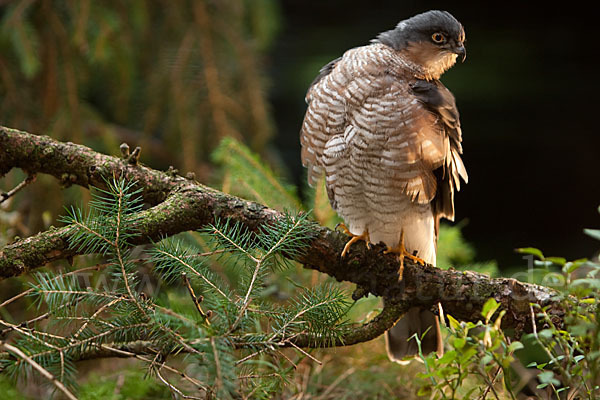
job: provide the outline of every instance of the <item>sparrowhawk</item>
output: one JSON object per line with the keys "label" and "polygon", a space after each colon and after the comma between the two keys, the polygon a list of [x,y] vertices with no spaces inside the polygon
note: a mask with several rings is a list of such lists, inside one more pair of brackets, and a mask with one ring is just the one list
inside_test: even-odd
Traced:
{"label": "sparrowhawk", "polygon": [[[467,175],[462,159],[462,138],[458,112],[453,94],[439,81],[440,76],[456,63],[457,57],[465,58],[465,35],[463,27],[450,13],[443,11],[429,11],[400,22],[394,29],[381,33],[368,45],[347,50],[343,56],[325,65],[311,85],[306,96],[308,106],[301,130],[302,162],[308,169],[308,182],[313,185],[324,172],[330,204],[345,221],[344,229],[352,237],[342,252],[343,257],[357,240],[364,240],[367,244],[383,242],[389,251],[399,255],[401,280],[404,258],[435,265],[440,218],[454,219],[454,191],[460,189],[460,178],[467,182]],[[433,326],[422,342],[423,352],[443,351],[437,317],[430,310],[410,309],[386,334],[389,357],[396,362],[417,352],[415,341],[406,341],[415,333],[422,334],[428,327]]]}

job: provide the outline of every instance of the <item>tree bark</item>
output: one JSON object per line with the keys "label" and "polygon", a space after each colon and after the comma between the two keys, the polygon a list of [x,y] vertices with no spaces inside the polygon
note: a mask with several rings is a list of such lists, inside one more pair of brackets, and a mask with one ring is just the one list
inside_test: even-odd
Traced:
{"label": "tree bark", "polygon": [[[308,252],[295,258],[303,266],[329,275],[340,281],[348,281],[358,285],[354,295],[358,297],[369,293],[383,297],[388,304],[403,304],[381,318],[377,325],[367,326],[360,339],[374,338],[390,327],[407,308],[414,306],[431,308],[440,301],[446,313],[460,320],[477,321],[481,319],[481,307],[491,297],[495,298],[507,312],[502,321],[502,328],[515,328],[518,334],[531,328],[530,302],[548,308],[547,313],[560,324],[564,313],[555,291],[549,288],[505,278],[492,279],[480,273],[438,269],[430,265],[419,266],[406,259],[403,279],[398,281],[398,260],[392,255],[385,255],[381,243],[369,250],[362,243],[354,245],[346,258],[339,257],[348,237],[324,227],[315,226],[315,237]],[[57,141],[51,138],[0,127],[0,178],[14,168],[20,168],[29,173],[42,173],[52,175],[65,184],[105,187],[105,179],[122,176],[137,183],[149,208],[143,211],[139,231],[135,244],[143,244],[185,231],[198,229],[220,218],[230,218],[253,230],[283,217],[282,213],[259,204],[226,194],[171,172],[161,172],[139,164],[132,157],[124,158],[100,154],[85,146]],[[25,239],[19,239],[0,250],[0,280],[20,275],[51,262],[76,256],[78,251],[68,248],[68,240],[73,231],[71,226],[48,230]],[[353,338],[352,342],[364,341]]]}

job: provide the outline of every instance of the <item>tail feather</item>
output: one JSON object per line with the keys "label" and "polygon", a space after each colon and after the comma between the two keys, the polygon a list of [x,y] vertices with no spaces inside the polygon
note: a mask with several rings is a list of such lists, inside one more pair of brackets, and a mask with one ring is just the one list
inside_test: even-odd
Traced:
{"label": "tail feather", "polygon": [[[435,352],[443,356],[443,344],[439,317],[429,310],[417,307],[413,307],[406,312],[386,334],[386,345],[388,355],[391,361],[403,364],[410,361],[402,361],[408,358],[418,356],[418,342],[411,337],[416,334],[421,341],[421,349],[424,355]],[[435,266],[437,249],[437,223],[439,219],[431,213],[424,221],[419,215],[408,216],[403,221],[403,228],[406,233],[405,242],[406,249],[418,249],[417,255],[430,264]],[[438,304],[441,316],[441,304]],[[427,330],[427,334],[423,335]]]}
{"label": "tail feather", "polygon": [[[435,352],[439,355],[443,355],[443,345],[440,327],[439,319],[433,312],[416,307],[412,307],[386,334],[386,346],[389,360],[402,364],[410,362],[403,359],[413,356],[418,356],[418,348],[417,343],[412,336],[416,334],[421,340],[421,349],[424,355]],[[423,338],[423,333],[429,328],[429,329]]]}

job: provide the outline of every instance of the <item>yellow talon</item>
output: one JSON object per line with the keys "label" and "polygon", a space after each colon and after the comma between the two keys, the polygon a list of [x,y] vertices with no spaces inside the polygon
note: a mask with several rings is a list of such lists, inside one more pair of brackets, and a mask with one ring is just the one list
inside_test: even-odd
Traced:
{"label": "yellow talon", "polygon": [[384,252],[384,254],[392,253],[397,254],[400,262],[400,266],[398,272],[399,276],[398,281],[401,281],[403,278],[404,262],[404,258],[409,258],[414,262],[420,264],[424,266],[426,263],[424,260],[414,255],[407,251],[404,245],[404,231],[402,228],[400,239],[398,246],[393,248],[387,245],[387,249]]}
{"label": "yellow talon", "polygon": [[351,233],[344,223],[340,223],[336,227],[340,227],[345,234],[351,236],[351,239],[346,243],[340,257],[344,257],[349,250],[352,244],[361,240],[365,241],[367,248],[370,249],[371,247],[369,234],[367,228],[364,233],[360,235],[355,235]]}

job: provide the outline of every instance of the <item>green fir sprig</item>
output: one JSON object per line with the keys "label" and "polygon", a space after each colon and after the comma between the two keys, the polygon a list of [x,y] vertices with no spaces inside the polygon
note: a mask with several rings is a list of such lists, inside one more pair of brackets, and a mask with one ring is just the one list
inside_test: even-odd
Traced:
{"label": "green fir sprig", "polygon": [[[284,217],[251,231],[241,224],[219,219],[199,232],[209,248],[208,252],[178,237],[166,238],[145,249],[136,248],[132,245],[143,204],[137,183],[115,178],[106,182],[106,188],[94,190],[87,210],[73,207],[62,220],[74,229],[68,246],[81,252],[100,255],[102,260],[95,278],[105,285],[91,285],[73,271],[43,272],[35,274],[28,295],[41,314],[32,320],[9,328],[15,335],[14,342],[24,353],[72,390],[77,390],[76,360],[91,358],[98,353],[117,356],[129,355],[145,363],[150,376],[180,396],[189,384],[208,394],[223,398],[233,397],[242,390],[252,390],[265,394],[271,388],[280,386],[292,369],[289,356],[282,357],[284,348],[291,347],[303,357],[309,353],[292,345],[298,336],[307,337],[313,347],[324,346],[339,340],[349,327],[345,318],[350,305],[348,295],[335,285],[326,284],[312,288],[301,288],[299,294],[285,302],[273,301],[265,290],[269,275],[286,269],[292,264],[287,258],[296,257],[309,248],[315,226],[306,213],[297,215],[285,212]],[[2,359],[1,368],[12,377],[27,377],[34,373],[31,364],[17,358]],[[162,282],[159,293],[146,293],[140,290],[141,269],[152,271],[153,279]],[[167,362],[184,354],[183,363],[195,376],[176,374],[180,384],[174,383],[173,371],[178,371]],[[237,276],[235,285],[213,269],[215,261],[227,263]],[[143,355],[130,350],[142,345]],[[177,297],[185,306],[175,308]]]}

